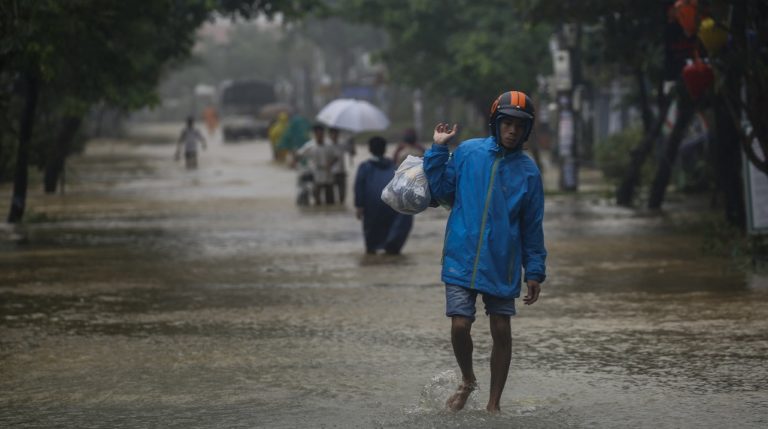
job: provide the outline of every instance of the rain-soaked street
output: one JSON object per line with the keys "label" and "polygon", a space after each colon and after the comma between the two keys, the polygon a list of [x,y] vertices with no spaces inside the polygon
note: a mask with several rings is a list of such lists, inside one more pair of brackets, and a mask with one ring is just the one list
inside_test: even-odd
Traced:
{"label": "rain-soaked street", "polygon": [[[737,269],[730,260],[702,253],[702,239],[683,215],[654,216],[618,208],[593,195],[548,195],[545,222],[549,275],[540,301],[513,318],[513,361],[499,416],[483,411],[488,392],[490,337],[484,315],[475,324],[475,364],[481,386],[464,412],[446,413],[443,404],[457,382],[438,268],[447,212],[439,207],[418,215],[402,257],[364,257],[361,231],[349,201],[346,208],[300,209],[294,203],[295,172],[273,164],[265,142],[218,145],[201,154],[200,170],[189,173],[172,160],[172,145],[98,141],[71,161],[66,195],[42,196],[37,185],[30,194],[26,223],[15,229],[6,225],[0,231],[0,424],[3,428],[113,428],[478,427],[575,428],[656,427],[768,428],[768,278]],[[0,188],[0,212],[7,213],[10,188]]]}

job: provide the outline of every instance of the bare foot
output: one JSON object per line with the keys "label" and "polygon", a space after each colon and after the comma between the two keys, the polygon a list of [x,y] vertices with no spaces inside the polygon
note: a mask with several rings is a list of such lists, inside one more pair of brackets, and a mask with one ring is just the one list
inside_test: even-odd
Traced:
{"label": "bare foot", "polygon": [[466,402],[473,391],[477,388],[477,384],[474,382],[468,383],[463,381],[459,386],[456,392],[447,400],[446,405],[447,408],[452,411],[458,411],[464,408]]}
{"label": "bare foot", "polygon": [[500,414],[501,412],[499,405],[493,406],[489,404],[486,408],[487,412],[491,414]]}

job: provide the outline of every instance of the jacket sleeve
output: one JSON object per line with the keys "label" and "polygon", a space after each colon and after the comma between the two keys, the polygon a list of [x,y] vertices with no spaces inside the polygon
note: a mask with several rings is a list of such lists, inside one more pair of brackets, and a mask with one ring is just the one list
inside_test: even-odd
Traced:
{"label": "jacket sleeve", "polygon": [[454,201],[456,190],[456,180],[455,157],[450,154],[447,145],[440,145],[434,144],[431,148],[427,150],[424,156],[424,169],[429,185],[432,198],[444,204],[452,206]]}
{"label": "jacket sleeve", "polygon": [[521,228],[522,248],[522,262],[525,269],[525,281],[532,280],[543,282],[546,277],[546,259],[547,253],[544,244],[543,223],[544,201],[542,180],[540,175],[536,175],[528,178],[528,194],[522,216]]}
{"label": "jacket sleeve", "polygon": [[362,208],[364,205],[365,194],[364,196],[365,189],[366,173],[366,164],[362,163],[358,168],[355,179],[354,186],[354,203],[355,207]]}

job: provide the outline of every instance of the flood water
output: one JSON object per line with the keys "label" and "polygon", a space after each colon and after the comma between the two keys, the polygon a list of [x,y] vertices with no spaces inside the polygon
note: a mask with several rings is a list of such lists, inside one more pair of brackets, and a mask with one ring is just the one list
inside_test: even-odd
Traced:
{"label": "flood water", "polygon": [[[439,207],[418,215],[402,257],[364,257],[361,230],[349,200],[346,207],[301,209],[294,204],[295,172],[272,164],[266,142],[218,145],[201,154],[200,170],[189,172],[172,160],[172,145],[98,141],[71,162],[66,195],[43,196],[33,188],[25,225],[0,228],[0,428],[243,428],[356,427],[463,428],[768,427],[768,278],[737,268],[730,260],[702,253],[702,238],[693,234],[681,215],[653,216],[618,208],[597,197],[552,195],[547,200],[545,228],[549,276],[540,301],[513,318],[513,361],[499,416],[484,412],[488,392],[490,340],[486,316],[479,316],[474,328],[476,370],[480,387],[464,411],[449,414],[443,407],[457,380],[439,274],[446,211]],[[0,213],[7,214],[10,186],[0,188]],[[362,145],[357,159],[366,159]]]}

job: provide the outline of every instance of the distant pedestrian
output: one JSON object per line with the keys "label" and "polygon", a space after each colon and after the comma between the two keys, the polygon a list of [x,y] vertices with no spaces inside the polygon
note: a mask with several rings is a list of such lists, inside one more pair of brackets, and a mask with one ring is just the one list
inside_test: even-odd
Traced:
{"label": "distant pedestrian", "polygon": [[393,161],[384,157],[386,149],[386,140],[377,136],[369,139],[369,150],[372,156],[370,160],[364,162],[359,166],[355,179],[354,195],[357,218],[362,221],[366,253],[375,254],[377,250],[383,250],[388,254],[394,255],[399,254],[406,241],[413,224],[413,216],[398,213],[381,200],[381,195],[384,188],[394,176],[395,168]]}
{"label": "distant pedestrian", "polygon": [[304,163],[308,167],[312,174],[313,180],[313,194],[316,205],[327,204],[334,204],[333,180],[332,167],[337,160],[337,153],[335,148],[325,142],[325,127],[321,124],[316,124],[312,127],[313,139],[306,142],[296,153],[300,163]]}
{"label": "distant pedestrian", "polygon": [[277,146],[288,128],[289,122],[289,117],[287,112],[280,112],[274,122],[268,127],[268,137],[272,150],[273,156],[273,160],[280,163],[284,162],[288,151]]}
{"label": "distant pedestrian", "polygon": [[198,144],[204,149],[206,149],[206,141],[202,134],[194,127],[194,118],[190,116],[186,120],[186,125],[181,133],[176,146],[175,158],[177,161],[180,157],[182,146],[184,150],[186,169],[196,169],[198,164],[197,160]]}
{"label": "distant pedestrian", "polygon": [[311,123],[297,112],[290,116],[286,129],[280,137],[276,145],[278,150],[282,150],[291,155],[292,157],[290,164],[294,168],[298,162],[296,155],[296,151],[304,145],[310,137]]}
{"label": "distant pedestrian", "polygon": [[441,278],[446,285],[446,315],[451,318],[451,342],[462,376],[462,383],[445,405],[455,411],[463,408],[471,392],[477,388],[472,361],[473,345],[470,330],[475,318],[475,301],[478,293],[482,294],[486,312],[490,317],[490,327],[493,344],[490,360],[491,378],[487,411],[499,413],[501,395],[507,379],[511,356],[511,336],[510,317],[516,314],[515,299],[520,296],[522,282],[527,283],[527,294],[523,299],[524,304],[533,304],[539,299],[540,285],[545,279],[546,253],[542,226],[544,202],[541,176],[533,160],[523,153],[523,143],[528,139],[534,123],[534,110],[530,98],[520,91],[509,91],[500,95],[491,107],[490,137],[472,139],[462,142],[451,155],[447,143],[456,135],[457,127],[441,123],[435,127],[432,147],[425,154],[424,167],[433,197],[452,208],[446,227]]}
{"label": "distant pedestrian", "polygon": [[351,139],[344,142],[340,142],[340,130],[336,128],[328,128],[329,144],[336,150],[336,161],[332,167],[333,183],[339,198],[339,203],[343,205],[345,202],[347,187],[347,157],[349,157],[350,164],[356,152],[353,141]]}
{"label": "distant pedestrian", "polygon": [[402,140],[398,145],[394,153],[393,158],[398,168],[409,155],[424,157],[425,149],[420,143],[419,145],[416,131],[411,128],[404,130]]}
{"label": "distant pedestrian", "polygon": [[207,138],[209,142],[214,141],[220,130],[219,123],[219,117],[216,108],[212,105],[208,105],[203,111],[202,115],[206,128],[206,132]]}

